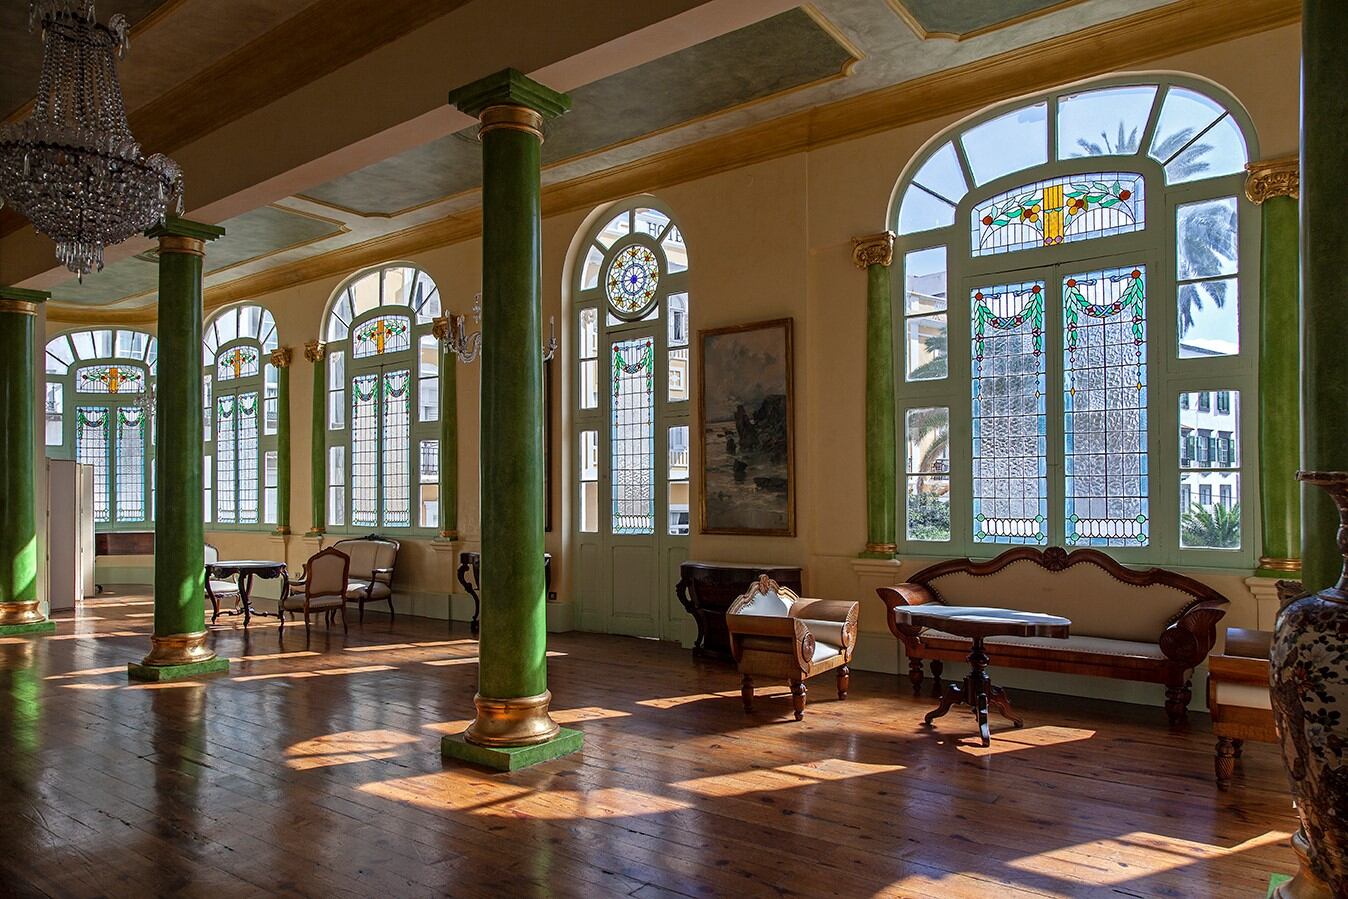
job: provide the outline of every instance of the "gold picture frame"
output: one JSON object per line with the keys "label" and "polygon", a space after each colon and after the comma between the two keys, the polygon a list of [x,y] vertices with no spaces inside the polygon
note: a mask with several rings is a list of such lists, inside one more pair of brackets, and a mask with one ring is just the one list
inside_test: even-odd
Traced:
{"label": "gold picture frame", "polygon": [[794,361],[793,318],[784,318],[698,331],[698,429],[700,452],[698,471],[700,534],[795,537],[794,414]]}

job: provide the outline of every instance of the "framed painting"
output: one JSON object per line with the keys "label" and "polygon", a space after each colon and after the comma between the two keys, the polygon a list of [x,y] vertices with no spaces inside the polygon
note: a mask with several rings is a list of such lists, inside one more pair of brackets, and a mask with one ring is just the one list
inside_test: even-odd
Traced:
{"label": "framed painting", "polygon": [[699,432],[702,440],[699,485],[701,533],[766,536],[795,536],[793,366],[793,320],[787,318],[699,332]]}

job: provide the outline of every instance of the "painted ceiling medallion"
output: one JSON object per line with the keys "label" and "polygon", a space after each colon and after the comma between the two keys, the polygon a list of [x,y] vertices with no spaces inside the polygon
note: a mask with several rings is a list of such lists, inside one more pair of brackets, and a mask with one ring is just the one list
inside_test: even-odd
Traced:
{"label": "painted ceiling medallion", "polygon": [[606,278],[606,292],[610,305],[618,316],[628,318],[638,317],[648,311],[655,299],[659,278],[659,263],[653,250],[641,244],[632,244],[620,250],[611,263]]}
{"label": "painted ceiling medallion", "polygon": [[126,17],[117,13],[105,26],[96,21],[93,0],[30,0],[30,28],[40,21],[44,48],[41,75],[31,116],[20,122],[0,125],[0,196],[29,219],[37,230],[57,242],[56,258],[80,277],[102,269],[104,249],[162,222],[170,201],[182,212],[182,174],[176,162],[158,153],[146,158],[130,132],[117,72],[117,60],[127,50],[129,27]]}

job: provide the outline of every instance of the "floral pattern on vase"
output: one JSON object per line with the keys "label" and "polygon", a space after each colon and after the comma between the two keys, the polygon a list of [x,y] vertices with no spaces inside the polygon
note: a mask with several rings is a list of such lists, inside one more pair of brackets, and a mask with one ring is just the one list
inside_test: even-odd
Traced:
{"label": "floral pattern on vase", "polygon": [[[1295,881],[1280,888],[1276,896],[1348,896],[1348,566],[1336,586],[1293,600],[1279,613],[1271,652],[1270,687],[1281,746],[1301,822],[1301,831],[1292,839],[1304,870]],[[1342,517],[1337,542],[1348,563],[1348,472],[1300,472],[1297,479],[1327,491],[1334,499]]]}

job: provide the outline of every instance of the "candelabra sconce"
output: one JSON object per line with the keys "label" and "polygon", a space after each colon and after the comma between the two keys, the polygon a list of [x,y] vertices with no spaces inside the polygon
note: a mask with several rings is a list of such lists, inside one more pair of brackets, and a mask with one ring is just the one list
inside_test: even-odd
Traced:
{"label": "candelabra sconce", "polygon": [[151,418],[155,415],[157,402],[157,394],[156,387],[153,383],[149,383],[143,393],[142,393],[134,400],[134,405],[141,410],[144,415]]}
{"label": "candelabra sconce", "polygon": [[[480,356],[482,337],[481,329],[468,334],[465,315],[449,312],[435,320],[432,333],[440,342],[443,349],[457,357],[461,363],[470,364]],[[559,346],[555,331],[555,316],[549,316],[549,334],[542,344],[542,360],[547,363],[553,359]],[[475,296],[472,314],[475,323],[481,324],[481,293]]]}

